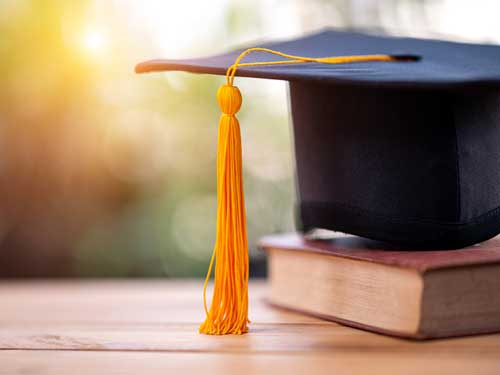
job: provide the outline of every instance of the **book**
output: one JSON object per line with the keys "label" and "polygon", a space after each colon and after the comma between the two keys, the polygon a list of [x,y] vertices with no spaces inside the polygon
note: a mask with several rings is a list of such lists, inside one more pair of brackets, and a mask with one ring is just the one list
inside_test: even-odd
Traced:
{"label": "book", "polygon": [[264,237],[258,245],[268,253],[268,263],[271,304],[352,326],[389,335],[420,339],[459,336],[500,331],[500,238],[496,237],[483,243],[466,248],[455,250],[415,251],[401,250],[394,246],[354,236],[338,235],[328,240],[309,239],[296,233]]}

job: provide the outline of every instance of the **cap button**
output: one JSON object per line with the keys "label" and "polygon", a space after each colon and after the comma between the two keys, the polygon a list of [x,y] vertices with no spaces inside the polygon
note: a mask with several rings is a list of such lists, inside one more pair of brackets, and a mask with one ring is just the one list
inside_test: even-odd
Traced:
{"label": "cap button", "polygon": [[235,115],[239,110],[241,106],[242,102],[242,98],[239,90],[236,86],[224,85],[219,88],[217,95],[217,100],[221,109],[224,114],[231,116]]}

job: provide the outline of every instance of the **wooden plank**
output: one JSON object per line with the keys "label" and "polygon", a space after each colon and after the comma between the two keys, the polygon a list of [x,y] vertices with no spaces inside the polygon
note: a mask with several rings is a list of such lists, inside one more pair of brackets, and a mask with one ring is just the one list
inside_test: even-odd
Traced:
{"label": "wooden plank", "polygon": [[487,335],[422,343],[382,336],[324,321],[274,309],[264,303],[265,285],[262,281],[251,284],[251,305],[253,321],[250,334],[242,336],[212,337],[197,334],[197,328],[203,317],[200,299],[200,282],[131,281],[109,282],[76,282],[4,283],[0,285],[0,293],[2,304],[0,311],[0,349],[44,349],[152,351],[277,353],[288,352],[322,352],[341,353],[357,351],[374,352],[410,352],[429,353],[444,352],[461,353],[480,350],[486,353],[500,351],[500,335]]}
{"label": "wooden plank", "polygon": [[422,343],[383,336],[331,323],[317,325],[301,324],[254,324],[251,328],[251,334],[239,336],[226,336],[216,337],[197,334],[198,324],[172,324],[134,324],[113,326],[107,325],[73,325],[63,324],[42,326],[26,324],[22,326],[0,327],[0,349],[32,349],[96,350],[149,351],[265,353],[302,352],[318,352],[341,353],[356,351],[385,353],[392,352],[412,352],[424,354],[441,353],[445,352],[463,354],[480,350],[484,353],[500,353],[500,337],[496,335],[477,336],[459,339],[437,340]]}
{"label": "wooden plank", "polygon": [[[141,323],[188,323],[201,322],[204,317],[202,302],[202,281],[127,280],[117,281],[104,281],[80,281],[62,282],[54,281],[0,282],[0,325],[19,323],[37,322],[41,324],[58,323],[107,323],[118,324]],[[320,320],[299,314],[270,308],[263,302],[266,295],[263,281],[255,281],[250,287],[250,319],[265,323],[291,322],[304,323],[321,323]]]}
{"label": "wooden plank", "polygon": [[499,373],[500,334],[421,342],[391,338],[288,312],[273,309],[264,302],[265,282],[252,282],[250,289],[252,318],[251,331],[248,335],[215,337],[197,334],[197,327],[203,316],[201,304],[201,282],[139,281],[63,282],[0,282],[0,374],[34,373],[41,374],[86,374],[109,373],[132,374],[147,371],[152,374],[183,372],[226,373],[270,372],[301,373],[354,373],[369,369],[371,373],[411,374],[434,373],[442,374],[478,371],[482,374]]}
{"label": "wooden plank", "polygon": [[474,353],[465,353],[458,359],[453,356],[436,354],[423,356],[415,353],[404,353],[396,355],[389,353],[343,353],[339,355],[331,354],[289,355],[223,354],[194,353],[92,352],[51,351],[0,351],[0,375],[33,374],[41,375],[70,374],[74,375],[115,374],[143,374],[153,375],[201,373],[208,375],[213,374],[286,374],[333,374],[337,375],[367,373],[373,374],[442,375],[464,373],[475,373],[483,375],[496,374],[500,373],[500,363],[497,356],[487,356]]}

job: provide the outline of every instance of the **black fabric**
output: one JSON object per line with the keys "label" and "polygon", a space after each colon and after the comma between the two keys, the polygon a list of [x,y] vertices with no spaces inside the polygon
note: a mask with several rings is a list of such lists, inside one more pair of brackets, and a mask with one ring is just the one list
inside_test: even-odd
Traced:
{"label": "black fabric", "polygon": [[500,115],[500,90],[460,94],[455,92],[369,88],[298,82],[291,82],[290,89],[295,139],[295,149],[302,224],[307,229],[317,227],[342,231],[380,240],[400,243],[411,247],[430,248],[446,248],[461,247],[485,240],[500,232],[500,131],[498,119]]}
{"label": "black fabric", "polygon": [[[420,57],[420,61],[408,62],[368,62],[337,65],[315,64],[286,65],[239,68],[236,75],[243,76],[287,80],[294,81],[298,80],[331,82],[396,87],[425,87],[429,88],[477,86],[500,86],[500,50],[499,46],[469,44],[430,40],[373,36],[365,34],[329,30],[302,38],[284,42],[255,44],[251,47],[267,47],[287,53],[311,57],[318,57],[366,54],[415,55]],[[161,59],[144,62],[136,66],[136,72],[175,70],[189,71],[199,73],[224,74],[241,50],[230,53],[198,59],[172,60]],[[279,60],[279,57],[261,53],[254,53],[246,57],[244,62],[267,61]]]}
{"label": "black fabric", "polygon": [[[379,53],[419,55],[422,59],[411,62],[373,62],[338,65],[306,64],[238,69],[238,75],[290,80],[290,94],[294,131],[300,216],[304,229],[321,228],[336,230],[419,249],[458,248],[480,242],[500,233],[500,47],[402,38],[379,37],[334,31],[325,32],[293,41],[264,45],[283,52],[313,57]],[[184,70],[202,73],[224,74],[237,56],[237,52],[197,60],[153,60],[136,66],[138,72],[165,70]],[[268,55],[257,54],[244,61],[259,61],[276,59]]]}
{"label": "black fabric", "polygon": [[334,202],[371,211],[381,215],[453,222],[457,220],[458,190],[456,182],[457,171],[455,130],[450,95],[426,91],[418,92],[384,89],[342,87],[295,82],[290,85],[292,114],[294,126],[298,183],[301,200],[309,202]]}
{"label": "black fabric", "polygon": [[460,217],[462,221],[470,221],[483,214],[500,206],[500,95],[497,91],[493,93],[468,93],[461,95],[455,95],[456,105],[455,103],[454,119],[457,131],[457,147],[459,168],[460,200]]}
{"label": "black fabric", "polygon": [[417,221],[401,218],[388,217],[333,203],[327,202],[319,203],[301,202],[299,208],[304,232],[313,228],[327,228],[397,245],[399,249],[418,250],[441,250],[456,249],[472,245],[489,239],[500,233],[500,207],[466,223],[457,223]]}

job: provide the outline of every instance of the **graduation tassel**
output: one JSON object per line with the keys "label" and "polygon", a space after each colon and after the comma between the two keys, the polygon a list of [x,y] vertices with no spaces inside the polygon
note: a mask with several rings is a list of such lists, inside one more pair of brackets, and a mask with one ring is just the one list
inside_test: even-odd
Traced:
{"label": "graduation tassel", "polygon": [[[227,83],[218,89],[217,99],[222,112],[219,123],[217,159],[217,212],[216,241],[203,289],[203,299],[206,318],[199,328],[200,333],[216,335],[231,334],[242,334],[248,332],[248,283],[249,271],[248,246],[242,172],[242,154],[240,128],[236,114],[242,105],[242,98],[239,89],[232,84],[238,67],[245,67],[265,65],[308,63],[338,64],[351,62],[374,61],[393,61],[399,59],[388,55],[369,55],[313,58],[290,55],[264,48],[250,48],[240,54],[233,65],[226,72]],[[256,51],[277,55],[288,60],[248,63],[240,63],[244,55]],[[214,289],[210,308],[207,307],[206,290],[215,263]]]}
{"label": "graduation tassel", "polygon": [[[239,122],[235,115],[241,107],[242,99],[239,89],[231,85],[224,85],[218,89],[217,97],[222,113],[219,124],[217,159],[217,211],[216,242],[204,286],[203,296],[206,319],[199,329],[200,333],[220,335],[225,334],[240,334],[248,332],[248,248],[242,174],[242,158],[241,139]],[[210,309],[207,309],[206,296],[207,286],[214,263],[216,257],[214,288]]]}

